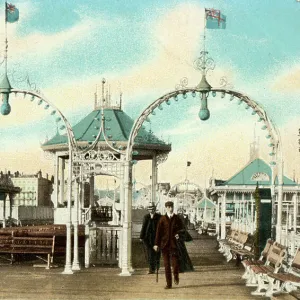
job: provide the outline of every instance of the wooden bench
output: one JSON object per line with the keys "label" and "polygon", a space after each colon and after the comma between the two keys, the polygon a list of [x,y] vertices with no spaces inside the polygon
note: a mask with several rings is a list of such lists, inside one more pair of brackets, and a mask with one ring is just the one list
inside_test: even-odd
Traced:
{"label": "wooden bench", "polygon": [[[13,254],[26,254],[24,253],[33,254],[47,254],[47,266],[48,268],[53,261],[54,254],[65,255],[66,251],[66,225],[62,224],[55,224],[51,225],[30,226],[7,228],[0,228],[0,253],[10,253],[12,257],[9,261],[13,261]],[[85,244],[85,225],[78,225],[78,245],[81,252],[84,248]],[[73,245],[73,238],[74,230],[71,231],[72,236],[71,240]],[[13,244],[15,248],[11,248]],[[42,260],[44,258],[38,257]]]}
{"label": "wooden bench", "polygon": [[247,259],[242,260],[242,265],[243,265],[245,269],[245,273],[242,276],[242,278],[250,281],[251,283],[250,274],[250,266],[253,265],[261,265],[265,264],[268,254],[274,242],[272,239],[268,239],[264,248],[258,260],[256,260],[255,261],[254,256],[247,257],[249,258]]}
{"label": "wooden bench", "polygon": [[247,282],[247,286],[257,286],[257,289],[250,294],[255,295],[265,295],[269,285],[268,274],[270,273],[274,274],[278,272],[282,266],[284,258],[286,257],[286,247],[276,242],[274,242],[267,256],[265,264],[261,265],[261,264],[250,265],[249,268],[252,272],[252,276],[250,276],[250,281]]}
{"label": "wooden bench", "polygon": [[233,257],[233,251],[235,250],[239,250],[243,249],[248,239],[249,234],[245,232],[239,231],[237,231],[231,239],[227,242],[223,244],[223,253],[227,260],[228,263]]}
{"label": "wooden bench", "polygon": [[247,239],[243,245],[243,247],[241,248],[231,248],[232,255],[235,260],[237,265],[241,262],[246,259],[253,259],[255,255],[254,250],[254,236],[249,234],[248,234]]}
{"label": "wooden bench", "polygon": [[289,293],[295,290],[299,287],[300,287],[300,249],[298,248],[294,257],[287,271],[288,272],[270,273],[267,274],[268,278],[269,284],[268,288],[266,292],[266,296],[270,297],[275,293],[281,292],[285,292]]}
{"label": "wooden bench", "polygon": [[7,259],[13,263],[13,254],[47,254],[47,265],[46,267],[48,270],[53,259],[55,240],[55,236],[51,237],[21,237],[12,235],[10,236],[0,236],[0,253],[11,254],[11,259]]}
{"label": "wooden bench", "polygon": [[219,252],[224,253],[225,251],[225,245],[229,243],[233,240],[238,236],[238,231],[234,229],[230,229],[228,233],[225,238],[226,239],[222,239],[218,240],[219,244]]}

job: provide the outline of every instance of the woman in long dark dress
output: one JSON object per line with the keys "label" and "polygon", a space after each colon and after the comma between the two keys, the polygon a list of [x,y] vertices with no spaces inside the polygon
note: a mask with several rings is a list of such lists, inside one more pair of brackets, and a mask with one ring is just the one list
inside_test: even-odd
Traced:
{"label": "woman in long dark dress", "polygon": [[183,231],[179,233],[179,239],[177,240],[176,241],[178,249],[179,257],[179,270],[181,273],[184,272],[194,271],[194,268],[186,248],[185,243],[185,242],[189,242],[193,240],[193,239],[187,230],[183,230]]}

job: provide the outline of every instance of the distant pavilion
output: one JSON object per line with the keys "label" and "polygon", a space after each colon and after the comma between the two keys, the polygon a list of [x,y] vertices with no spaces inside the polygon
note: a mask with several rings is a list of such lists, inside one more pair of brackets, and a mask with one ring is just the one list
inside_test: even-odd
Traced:
{"label": "distant pavilion", "polygon": [[[257,185],[260,188],[271,188],[272,171],[270,166],[263,160],[259,158],[253,158],[247,165],[226,181],[211,179],[209,190],[211,197],[217,202],[216,211],[217,218],[216,219],[218,236],[223,230],[225,233],[226,224],[233,226],[237,229],[252,233],[255,231],[255,200],[253,195]],[[299,222],[297,222],[300,190],[300,185],[290,178],[283,176],[283,190],[282,213],[282,236],[285,236],[291,229],[295,232],[298,227],[300,230]],[[276,176],[275,187],[275,207],[272,214],[275,221],[277,214],[278,181]]]}
{"label": "distant pavilion", "polygon": [[[3,174],[1,171],[0,176],[0,200],[2,203],[1,207],[2,211],[3,221],[3,227],[7,227],[6,226],[7,213],[9,213],[9,217],[12,217],[12,213],[13,197],[17,194],[19,194],[21,190],[20,187],[14,186],[14,185],[10,176],[10,174]],[[8,210],[6,203],[8,198],[9,202],[9,205]]]}

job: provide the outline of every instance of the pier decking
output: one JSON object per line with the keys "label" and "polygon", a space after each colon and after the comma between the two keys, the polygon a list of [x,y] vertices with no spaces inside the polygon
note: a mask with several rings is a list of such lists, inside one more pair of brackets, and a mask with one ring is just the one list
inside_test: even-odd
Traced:
{"label": "pier decking", "polygon": [[180,284],[169,290],[164,290],[165,282],[163,267],[159,272],[159,280],[156,284],[155,275],[147,275],[147,266],[144,260],[142,246],[138,240],[133,243],[133,264],[135,271],[131,277],[117,276],[121,271],[117,268],[111,268],[95,266],[88,269],[84,269],[71,275],[62,275],[63,266],[47,270],[43,268],[35,268],[27,262],[23,264],[5,265],[3,260],[0,266],[0,299],[40,299],[64,299],[81,300],[92,299],[110,300],[125,299],[135,300],[146,299],[231,299],[267,299],[263,297],[250,296],[253,289],[246,287],[244,282],[241,278],[243,267],[236,266],[234,262],[227,263],[223,257],[217,250],[217,240],[213,237],[203,235],[186,244],[195,268],[194,272],[180,274]]}

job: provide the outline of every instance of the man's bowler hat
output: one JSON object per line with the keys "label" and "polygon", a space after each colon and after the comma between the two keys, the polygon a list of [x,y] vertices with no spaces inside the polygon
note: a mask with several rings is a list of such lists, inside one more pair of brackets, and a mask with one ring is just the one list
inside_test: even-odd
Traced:
{"label": "man's bowler hat", "polygon": [[147,208],[147,210],[151,211],[155,209],[156,211],[156,206],[152,204],[151,206],[150,204]]}

